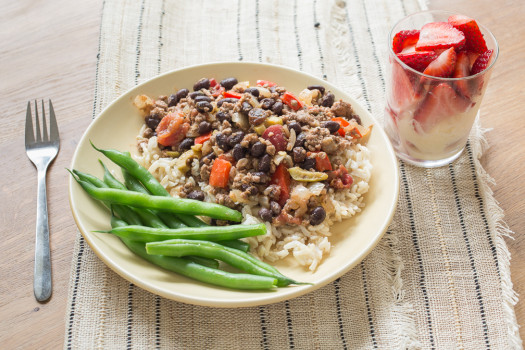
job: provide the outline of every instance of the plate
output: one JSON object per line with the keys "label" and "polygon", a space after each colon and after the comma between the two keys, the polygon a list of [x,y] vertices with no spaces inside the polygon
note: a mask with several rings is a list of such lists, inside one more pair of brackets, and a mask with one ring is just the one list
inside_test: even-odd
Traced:
{"label": "plate", "polygon": [[97,159],[102,159],[109,168],[117,172],[118,168],[91,147],[90,140],[99,148],[111,148],[136,152],[135,141],[143,120],[131,102],[137,94],[145,94],[152,97],[173,92],[180,88],[191,88],[200,77],[214,77],[219,81],[224,78],[234,76],[240,81],[248,80],[253,83],[259,79],[274,81],[294,93],[298,93],[308,85],[323,85],[334,93],[337,99],[341,98],[351,103],[355,111],[361,118],[364,125],[375,124],[368,143],[373,167],[369,191],[364,198],[366,205],[361,213],[332,227],[332,249],[314,273],[293,263],[292,259],[285,259],[274,264],[282,273],[298,281],[311,282],[311,285],[291,286],[271,291],[241,291],[207,285],[159,268],[132,254],[119,239],[111,235],[92,231],[110,229],[109,214],[101,204],[90,198],[71,177],[69,184],[71,209],[78,228],[91,248],[106,265],[127,280],[144,289],[166,298],[190,304],[218,307],[243,307],[269,304],[306,294],[326,285],[341,276],[365,258],[380,240],[392,219],[398,199],[399,183],[397,163],[392,147],[382,129],[368,112],[354,99],[335,86],[313,76],[285,67],[268,64],[229,62],[193,66],[165,73],[135,87],[121,96],[104,109],[86,130],[74,154],[71,168],[102,177],[103,172]]}

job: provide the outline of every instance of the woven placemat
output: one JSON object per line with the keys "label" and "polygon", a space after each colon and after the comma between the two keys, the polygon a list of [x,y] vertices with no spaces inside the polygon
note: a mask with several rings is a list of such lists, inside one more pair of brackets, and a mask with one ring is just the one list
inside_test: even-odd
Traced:
{"label": "woven placemat", "polygon": [[[66,319],[65,348],[210,349],[400,349],[425,348],[448,349],[513,349],[522,347],[514,312],[517,299],[510,280],[509,255],[503,238],[510,233],[502,221],[503,213],[491,195],[490,180],[478,162],[485,145],[480,126],[477,122],[465,151],[459,159],[448,166],[432,170],[413,167],[400,162],[400,198],[394,220],[381,242],[367,258],[344,276],[325,287],[302,297],[266,306],[235,309],[221,309],[188,305],[159,297],[130,284],[101,263],[78,232],[75,246]],[[382,123],[384,106],[384,66],[388,31],[397,20],[422,8],[417,0],[285,1],[203,1],[174,1],[158,0],[122,1],[110,0],[103,4],[96,78],[93,118],[109,103],[131,87],[160,73],[193,64],[218,61],[245,61],[266,62],[288,66],[313,74],[337,85],[356,98]]]}

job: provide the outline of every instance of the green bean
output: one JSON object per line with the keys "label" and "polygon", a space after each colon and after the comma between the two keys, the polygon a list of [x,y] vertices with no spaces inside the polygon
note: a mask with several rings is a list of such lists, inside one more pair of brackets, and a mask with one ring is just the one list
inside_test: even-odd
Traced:
{"label": "green bean", "polygon": [[161,229],[142,226],[131,225],[124,227],[119,227],[111,230],[110,232],[120,237],[137,241],[148,242],[161,241],[178,238],[197,239],[215,241],[229,240],[253,236],[261,235],[266,233],[266,228],[264,224],[258,224],[254,225],[243,225],[198,227],[192,228],[188,227],[179,229]]}
{"label": "green bean", "polygon": [[238,239],[236,240],[227,240],[219,241],[218,243],[225,246],[239,250],[244,252],[248,252],[250,248],[250,245],[247,243]]}
{"label": "green bean", "polygon": [[[143,223],[135,212],[129,207],[115,204],[113,205],[102,201],[107,207],[112,209],[120,218],[125,219],[131,224],[136,225],[142,225]],[[74,174],[80,179],[101,188],[108,188],[108,185],[101,180],[96,177],[92,175],[81,172],[77,170],[73,169],[72,172]]]}
{"label": "green bean", "polygon": [[95,199],[112,203],[150,209],[155,209],[162,211],[181,213],[196,215],[205,215],[216,219],[240,222],[242,218],[242,214],[240,212],[218,204],[196,201],[198,200],[176,198],[172,197],[165,197],[148,195],[136,192],[105,188],[98,188],[90,183],[76,178],[75,179],[91,197]]}
{"label": "green bean", "polygon": [[[128,152],[122,152],[111,149],[106,150],[97,148],[93,143],[91,143],[93,147],[122,168],[127,170],[130,174],[143,184],[146,189],[153,195],[171,197],[169,193],[148,170],[135,161]],[[185,224],[192,227],[199,227],[207,225],[203,221],[191,215],[187,215],[187,213],[174,213],[177,218]]]}
{"label": "green bean", "polygon": [[[188,256],[184,258],[191,261],[192,261],[196,263],[207,267],[216,269],[219,267],[219,263],[217,260],[205,258],[197,256]],[[118,227],[127,226],[127,223],[123,220],[118,218],[113,215],[111,217],[111,227],[113,228]]]}
{"label": "green bean", "polygon": [[254,260],[259,260],[252,256],[236,249],[227,247],[211,242],[199,240],[176,239],[166,241],[146,243],[146,250],[148,254],[168,256],[181,257],[189,255],[194,255],[223,261],[234,267],[249,273],[264,276],[273,277],[277,279],[277,286],[281,287],[296,283],[296,282],[278,272],[272,271],[262,267],[261,264],[255,263]]}
{"label": "green bean", "polygon": [[[168,226],[152,211],[148,209],[141,209],[131,208],[140,218],[143,223],[147,226],[158,228],[168,228]],[[127,190],[126,186],[113,176],[109,170],[100,159],[99,161],[104,170],[103,180],[105,184],[107,184],[109,188],[112,188],[122,190]]]}
{"label": "green bean", "polygon": [[[124,179],[125,186],[130,190],[133,191],[146,194],[149,194],[149,191],[143,187],[144,186],[125,169],[121,168]],[[173,228],[181,228],[187,226],[180,220],[172,213],[161,212],[155,211],[158,216],[168,227]]]}

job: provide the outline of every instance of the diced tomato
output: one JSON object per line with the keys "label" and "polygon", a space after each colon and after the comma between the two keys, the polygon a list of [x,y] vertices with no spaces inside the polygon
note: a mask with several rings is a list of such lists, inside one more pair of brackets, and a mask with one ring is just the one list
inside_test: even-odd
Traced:
{"label": "diced tomato", "polygon": [[271,81],[263,80],[257,80],[257,85],[263,87],[272,87],[277,85],[277,84]]}
{"label": "diced tomato", "polygon": [[304,105],[297,97],[292,94],[288,92],[285,92],[281,98],[282,102],[289,106],[291,108],[296,111],[303,108],[305,106]]}
{"label": "diced tomato", "polygon": [[228,184],[229,179],[229,175],[232,165],[229,161],[219,158],[214,160],[212,168],[210,175],[209,182],[210,185],[216,187],[226,188]]}
{"label": "diced tomato", "polygon": [[157,140],[161,145],[166,146],[174,146],[181,142],[185,137],[186,133],[190,127],[189,123],[186,122],[181,113],[178,114],[170,113],[163,117],[156,129],[157,135]]}
{"label": "diced tomato", "polygon": [[224,94],[223,94],[225,98],[231,98],[240,99],[242,96],[242,94],[234,92],[230,90],[229,91],[225,91]]}
{"label": "diced tomato", "polygon": [[291,178],[289,173],[285,165],[282,162],[276,169],[276,170],[272,176],[271,180],[271,184],[278,185],[280,188],[280,195],[278,203],[283,208],[290,196],[290,190]]}
{"label": "diced tomato", "polygon": [[221,95],[225,92],[225,88],[220,85],[221,84],[215,84],[217,85],[213,86],[211,90],[212,94],[213,97],[217,97]]}
{"label": "diced tomato", "polygon": [[211,78],[210,80],[209,78],[210,86],[211,87],[215,87],[217,84],[217,80],[216,82],[215,78]]}
{"label": "diced tomato", "polygon": [[281,151],[285,151],[287,146],[288,141],[286,139],[284,135],[283,126],[278,124],[269,127],[263,132],[262,137],[263,138],[270,141],[274,146],[277,152]]}
{"label": "diced tomato", "polygon": [[329,172],[328,179],[330,186],[336,189],[348,188],[352,185],[353,181],[353,180],[352,176],[348,173],[347,169],[342,165],[340,165],[338,169]]}
{"label": "diced tomato", "polygon": [[349,133],[352,138],[355,139],[362,138],[362,135],[358,127],[354,127]]}
{"label": "diced tomato", "polygon": [[211,138],[211,132],[208,133],[195,138],[194,142],[196,143],[194,144],[202,144]]}
{"label": "diced tomato", "polygon": [[332,118],[331,120],[336,122],[340,124],[340,129],[339,127],[338,133],[341,135],[339,136],[345,137],[345,133],[344,128],[349,125],[349,122],[346,120],[340,117],[335,117],[337,118]]}
{"label": "diced tomato", "polygon": [[314,156],[316,161],[316,169],[321,172],[326,171],[331,171],[332,169],[332,165],[326,153],[321,151],[317,151],[319,152],[307,152],[307,156]]}

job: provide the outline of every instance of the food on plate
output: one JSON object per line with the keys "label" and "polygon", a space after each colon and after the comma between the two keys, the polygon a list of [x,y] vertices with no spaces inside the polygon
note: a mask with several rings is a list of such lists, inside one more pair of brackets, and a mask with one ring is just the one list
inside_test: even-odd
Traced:
{"label": "food on plate", "polygon": [[[99,200],[111,209],[111,231],[96,231],[115,234],[133,252],[153,264],[196,280],[220,286],[237,289],[272,289],[276,287],[285,287],[292,284],[302,284],[283,275],[275,268],[255,258],[247,253],[249,246],[237,238],[266,234],[265,224],[243,224],[231,226],[210,226],[199,220],[187,220],[195,225],[187,225],[175,217],[174,221],[168,220],[169,216],[178,214],[187,217],[194,215],[215,216],[220,212],[233,214],[232,220],[238,220],[240,213],[232,209],[214,203],[205,203],[195,200],[174,198],[162,195],[151,195],[147,188],[157,189],[156,192],[163,192],[154,178],[127,154],[112,150],[97,149],[121,166],[125,183],[119,182],[101,161],[104,171],[103,180],[75,169],[70,172],[79,185],[92,197]],[[237,273],[227,272],[221,269],[218,260],[222,261],[246,273]],[[176,206],[155,203],[165,203],[166,200],[179,202]],[[207,209],[201,205],[212,206]],[[134,194],[139,196],[132,200]],[[135,178],[131,173],[138,174]],[[208,210],[213,207],[213,212]],[[150,244],[152,249],[147,249]]]}
{"label": "food on plate", "polygon": [[[257,257],[272,262],[292,254],[299,264],[314,271],[330,249],[330,225],[360,212],[364,205],[363,196],[368,190],[371,168],[366,144],[373,125],[362,125],[361,119],[348,102],[336,99],[333,93],[319,85],[311,85],[297,93],[268,80],[257,80],[256,84],[230,77],[218,81],[212,78],[202,78],[194,84],[192,91],[183,87],[170,95],[158,96],[137,95],[133,101],[145,120],[137,140],[139,153],[136,159],[162,185],[163,193],[176,197],[223,205],[242,213],[242,224],[266,223],[267,234],[242,239],[251,245],[251,253]],[[219,226],[233,224],[223,219],[213,219],[208,223]]]}
{"label": "food on plate", "polygon": [[460,15],[451,15],[446,22],[428,22],[419,29],[402,30],[395,34],[392,40],[392,52],[389,63],[390,75],[390,84],[386,87],[388,117],[386,121],[386,130],[397,152],[416,160],[436,160],[452,157],[462,150],[479,109],[488,74],[481,73],[492,63],[494,50],[488,48],[484,37],[475,19]]}

